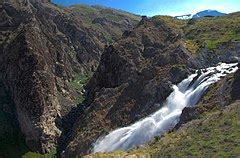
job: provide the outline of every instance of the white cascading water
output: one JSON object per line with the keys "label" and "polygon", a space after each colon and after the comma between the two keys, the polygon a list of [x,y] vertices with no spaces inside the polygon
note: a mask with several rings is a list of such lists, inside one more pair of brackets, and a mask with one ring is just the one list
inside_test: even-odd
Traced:
{"label": "white cascading water", "polygon": [[[174,90],[167,99],[163,107],[158,111],[144,119],[141,120],[127,127],[120,128],[115,130],[111,132],[107,135],[98,139],[93,145],[93,152],[108,152],[116,150],[126,150],[131,148],[148,142],[154,138],[155,136],[159,136],[168,131],[174,128],[174,127],[178,122],[183,109],[186,107],[191,107],[195,105],[209,86],[228,74],[236,72],[238,68],[236,64],[228,64],[222,63],[218,65],[218,66],[200,70],[202,74],[198,75],[197,71],[195,74],[191,75],[176,86],[175,84],[173,87]],[[196,80],[194,79],[198,76]]]}

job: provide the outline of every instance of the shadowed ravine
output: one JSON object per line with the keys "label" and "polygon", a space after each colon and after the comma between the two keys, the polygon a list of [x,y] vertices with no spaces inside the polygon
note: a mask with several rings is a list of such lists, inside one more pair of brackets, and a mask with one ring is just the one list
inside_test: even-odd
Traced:
{"label": "shadowed ravine", "polygon": [[177,85],[173,85],[174,90],[167,99],[165,105],[158,111],[148,117],[137,122],[127,127],[120,128],[115,130],[111,132],[107,135],[98,139],[93,145],[93,153],[100,152],[107,152],[117,150],[126,150],[131,148],[148,142],[156,136],[158,136],[174,128],[174,127],[178,122],[183,109],[186,107],[190,107],[196,105],[199,100],[210,85],[220,80],[220,79],[228,74],[236,72],[238,68],[236,64],[228,64],[222,63],[216,67],[212,67],[205,69],[201,70],[201,73],[196,73],[191,75],[176,86]]}

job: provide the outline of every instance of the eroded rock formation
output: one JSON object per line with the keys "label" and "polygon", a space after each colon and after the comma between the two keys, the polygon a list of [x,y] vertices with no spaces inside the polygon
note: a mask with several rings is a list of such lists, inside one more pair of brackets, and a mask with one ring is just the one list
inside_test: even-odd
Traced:
{"label": "eroded rock formation", "polygon": [[87,103],[85,112],[78,118],[73,129],[74,133],[70,139],[69,144],[63,154],[65,156],[81,155],[85,154],[91,150],[92,144],[98,137],[114,129],[128,125],[150,114],[160,108],[168,95],[172,92],[171,87],[172,82],[175,84],[186,78],[189,73],[186,65],[192,65],[190,53],[184,48],[180,37],[177,33],[162,22],[156,21],[155,18],[141,21],[137,28],[124,34],[123,38],[114,44],[105,49],[101,59],[100,63],[96,72],[88,84],[88,92],[89,98]]}
{"label": "eroded rock formation", "polygon": [[[102,36],[96,35],[94,30],[90,29],[84,25],[85,22],[81,20],[82,15],[68,8],[62,9],[46,0],[39,1],[35,0],[26,0],[12,1],[10,0],[0,4],[0,12],[1,16],[0,21],[0,63],[0,80],[4,85],[4,89],[8,91],[15,105],[18,120],[27,145],[31,150],[46,153],[56,148],[57,140],[60,136],[63,130],[61,120],[72,108],[76,106],[76,100],[79,96],[79,92],[69,85],[69,84],[76,74],[89,72],[95,70],[97,66],[106,41]],[[128,24],[119,26],[119,30],[131,29],[137,21],[126,16],[122,16],[122,20],[128,20]],[[121,33],[110,34],[116,39],[120,37]],[[101,33],[107,31],[103,29]]]}

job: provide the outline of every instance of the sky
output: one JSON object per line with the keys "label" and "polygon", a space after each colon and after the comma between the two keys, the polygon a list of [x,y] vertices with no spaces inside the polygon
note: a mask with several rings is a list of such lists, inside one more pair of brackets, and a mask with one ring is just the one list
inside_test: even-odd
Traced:
{"label": "sky", "polygon": [[155,15],[169,15],[174,16],[188,14],[193,14],[203,10],[211,9],[212,10],[217,10],[225,13],[229,13],[233,12],[240,11],[240,0],[53,0],[53,2],[59,4],[67,6],[75,4],[79,4],[98,5],[124,10],[133,13],[140,15],[154,16]]}

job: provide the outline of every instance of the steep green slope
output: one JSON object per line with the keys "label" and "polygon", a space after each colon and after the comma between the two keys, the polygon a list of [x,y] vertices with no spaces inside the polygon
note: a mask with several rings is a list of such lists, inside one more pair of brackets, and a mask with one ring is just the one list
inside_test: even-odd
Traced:
{"label": "steep green slope", "polygon": [[173,28],[181,34],[186,43],[188,50],[189,48],[192,52],[196,52],[200,50],[205,47],[206,47],[211,50],[213,50],[225,42],[234,41],[240,41],[240,12],[236,12],[236,13],[229,14],[221,17],[206,17],[198,19],[182,20],[178,19],[168,16],[157,16],[153,17],[156,21],[158,24],[164,23],[168,25],[172,28]]}
{"label": "steep green slope", "polygon": [[185,35],[186,39],[188,39],[195,43],[200,47],[205,45],[210,49],[216,49],[220,44],[233,40],[239,41],[240,39],[240,13],[238,12],[236,13],[235,13],[220,17],[207,17],[196,20],[190,20],[187,25],[183,28]]}

